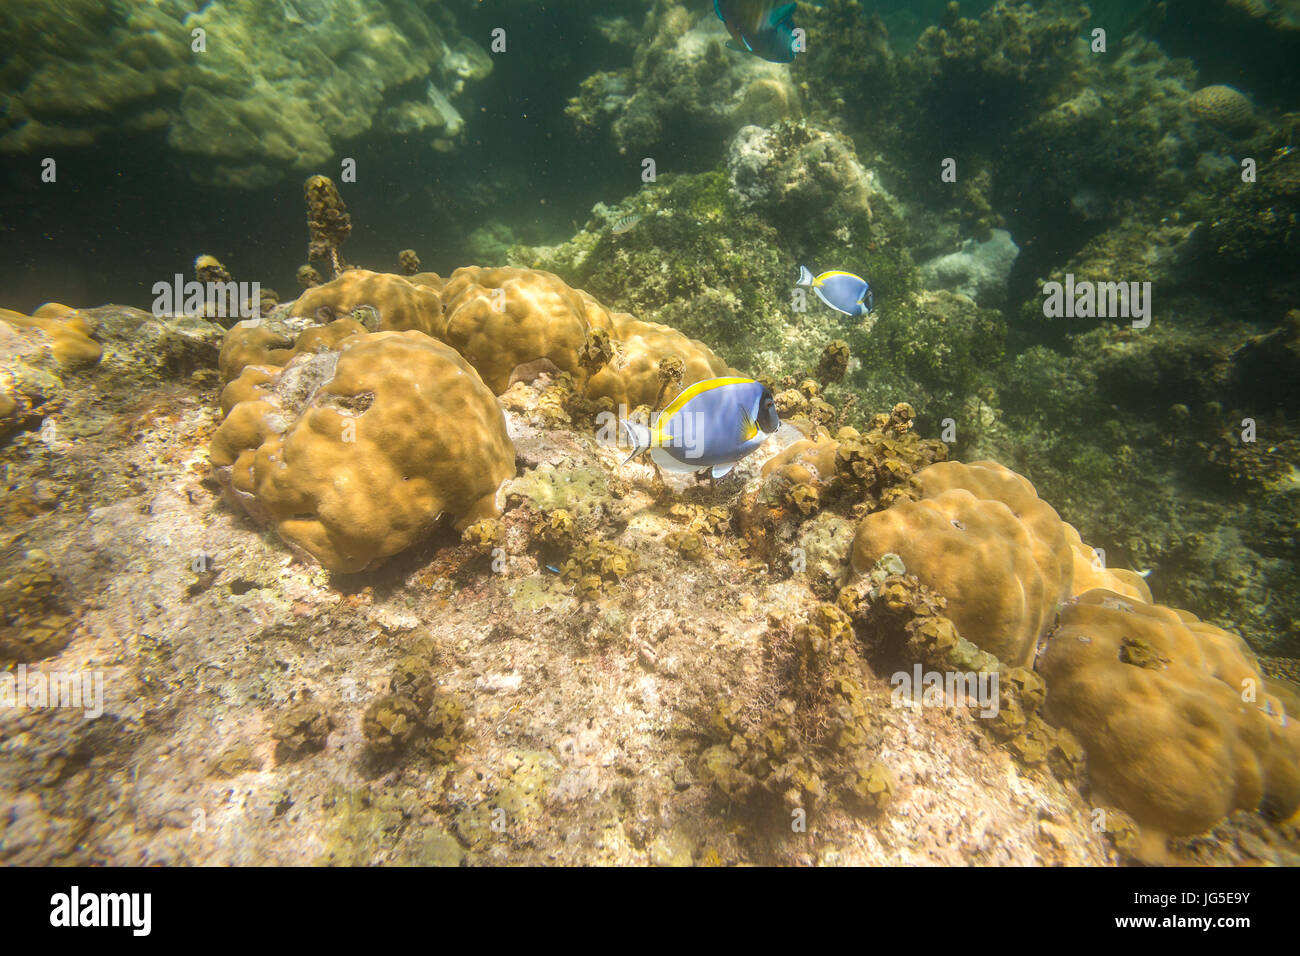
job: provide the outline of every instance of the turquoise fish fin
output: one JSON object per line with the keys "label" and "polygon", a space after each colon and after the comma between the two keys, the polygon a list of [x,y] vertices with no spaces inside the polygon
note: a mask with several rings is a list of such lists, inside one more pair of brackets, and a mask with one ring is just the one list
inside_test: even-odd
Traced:
{"label": "turquoise fish fin", "polygon": [[795,11],[797,4],[793,2],[784,5],[774,10],[769,16],[770,25],[777,26]]}

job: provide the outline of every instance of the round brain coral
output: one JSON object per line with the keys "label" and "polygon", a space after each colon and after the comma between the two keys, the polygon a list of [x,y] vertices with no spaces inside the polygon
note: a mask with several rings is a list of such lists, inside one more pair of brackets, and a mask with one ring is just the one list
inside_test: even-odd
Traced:
{"label": "round brain coral", "polygon": [[496,513],[495,496],[500,483],[515,472],[514,453],[500,406],[472,368],[455,351],[417,331],[368,333],[342,328],[343,338],[319,330],[284,367],[249,367],[241,377],[230,412],[212,440],[211,459],[221,482],[253,513],[273,523],[284,541],[334,571],[357,573],[416,543],[443,515],[454,517],[457,530]]}
{"label": "round brain coral", "polygon": [[1300,725],[1267,690],[1253,654],[1240,637],[1198,620],[1189,613],[1135,601],[1110,591],[1098,588],[1081,595],[1061,612],[1060,623],[1040,653],[1036,668],[1048,683],[1047,719],[1074,732],[1086,746],[1090,779],[1102,794],[1156,836],[1199,834],[1237,809],[1260,809],[1277,818],[1288,818],[1300,808]]}
{"label": "round brain coral", "polygon": [[1254,123],[1254,111],[1249,99],[1241,92],[1232,87],[1224,85],[1211,85],[1196,91],[1189,100],[1190,109],[1197,118],[1213,126],[1230,132],[1248,130]]}

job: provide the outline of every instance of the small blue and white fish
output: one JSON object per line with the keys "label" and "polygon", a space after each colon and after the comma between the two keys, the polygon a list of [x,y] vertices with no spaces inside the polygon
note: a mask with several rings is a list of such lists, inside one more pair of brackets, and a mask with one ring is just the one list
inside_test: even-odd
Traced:
{"label": "small blue and white fish", "polygon": [[855,274],[836,270],[828,271],[814,277],[808,268],[801,266],[797,285],[812,288],[819,299],[830,308],[850,316],[858,317],[868,315],[874,308],[874,295],[868,282]]}
{"label": "small blue and white fish", "polygon": [[795,58],[793,16],[797,3],[769,0],[714,0],[715,12],[732,36],[727,47],[750,53],[771,62],[790,63]]}
{"label": "small blue and white fish", "polygon": [[735,377],[719,377],[698,382],[686,388],[656,416],[650,427],[626,420],[622,422],[624,433],[633,450],[623,463],[630,461],[648,450],[653,461],[666,470],[681,473],[695,473],[707,468],[715,480],[728,474],[737,462],[758,448],[781,424],[771,391],[764,385],[751,379]]}

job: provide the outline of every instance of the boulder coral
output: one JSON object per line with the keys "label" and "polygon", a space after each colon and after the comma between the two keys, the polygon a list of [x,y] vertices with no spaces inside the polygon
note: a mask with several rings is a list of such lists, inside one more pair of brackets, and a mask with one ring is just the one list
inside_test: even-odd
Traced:
{"label": "boulder coral", "polygon": [[344,316],[368,305],[377,313],[377,325],[370,331],[397,331],[416,330],[438,337],[437,330],[441,322],[443,309],[442,289],[443,281],[436,273],[426,272],[405,276],[351,268],[330,282],[308,289],[295,301],[290,311],[290,316],[324,322]]}
{"label": "boulder coral", "polygon": [[852,564],[857,573],[866,573],[885,553],[899,553],[908,571],[949,599],[949,614],[964,637],[1010,666],[1030,664],[1037,642],[1054,623],[1058,606],[1081,590],[1098,586],[1111,587],[1136,601],[1150,602],[1150,592],[1141,576],[1128,570],[1103,568],[1094,552],[1048,503],[1040,499],[1028,479],[995,462],[938,462],[916,473],[920,501],[904,501],[862,520],[853,542]]}
{"label": "boulder coral", "polygon": [[683,384],[730,373],[732,369],[707,346],[668,327],[610,311],[585,292],[572,288],[550,272],[509,267],[494,268],[466,267],[452,272],[443,291],[446,313],[444,324],[434,334],[465,356],[497,395],[509,388],[512,374],[520,367],[543,361],[575,377],[590,400],[607,399],[631,407],[654,402],[660,389],[659,364],[674,357],[683,365]]}
{"label": "boulder coral", "polygon": [[1066,596],[1069,578],[1062,571],[1062,563],[1069,561],[1059,523],[1050,538],[1039,537],[1034,523],[1021,517],[1002,501],[982,499],[965,488],[954,488],[917,501],[905,501],[863,519],[853,540],[852,565],[856,572],[867,572],[885,553],[898,553],[910,573],[948,598],[949,615],[963,636],[1008,665],[1024,665],[1032,661],[1036,641],[1053,620],[1056,604]]}
{"label": "boulder coral", "polygon": [[569,286],[552,273],[508,267],[486,268],[473,266],[456,269],[449,277],[444,292],[446,307],[445,321],[432,334],[458,350],[479,372],[487,386],[499,395],[509,387],[511,375],[518,366],[545,359],[561,371],[576,375],[581,373],[580,353],[587,344],[592,330],[610,331],[612,326],[609,314],[596,300]]}
{"label": "boulder coral", "polygon": [[[252,190],[330,160],[342,142],[379,132],[421,139],[439,149],[451,149],[466,123],[453,103],[493,69],[490,55],[456,29],[448,10],[385,0],[337,0],[325,5],[288,0],[269,6],[256,0],[219,0],[199,6],[131,0],[111,4],[74,0],[55,9],[36,0],[18,0],[0,7],[0,33],[7,38],[0,66],[9,93],[0,126],[0,153],[28,153],[71,145],[86,146],[123,131],[160,132],[196,181]],[[203,50],[191,49],[202,29]]]}
{"label": "boulder coral", "polygon": [[472,368],[455,351],[417,331],[370,333],[343,319],[331,330],[307,330],[284,366],[249,366],[223,396],[230,412],[212,440],[211,460],[220,481],[250,512],[270,522],[289,545],[334,571],[359,572],[412,545],[445,515],[454,518],[458,531],[496,512],[497,487],[514,472],[514,453],[500,406]]}
{"label": "boulder coral", "polygon": [[[298,339],[299,333],[318,328],[332,329],[329,333],[312,332],[336,337],[343,331],[420,331],[430,335],[442,320],[441,278],[435,273],[422,273],[408,277],[351,268],[330,282],[310,287],[284,311],[261,321],[239,323],[227,332],[222,342],[219,366],[223,383],[233,382],[248,365],[282,365],[308,341]],[[350,324],[336,324],[346,318]]]}
{"label": "boulder coral", "polygon": [[660,369],[675,357],[682,365],[680,384],[686,386],[708,378],[738,374],[705,344],[663,324],[636,320],[630,315],[615,313],[613,317],[615,355],[611,362],[594,374],[587,384],[586,395],[593,400],[607,398],[615,404],[633,408],[642,404],[654,404],[660,392]]}
{"label": "boulder coral", "polygon": [[35,329],[47,341],[52,356],[59,365],[65,367],[77,367],[96,364],[102,356],[101,346],[91,338],[91,328],[74,308],[55,302],[40,305],[30,316],[7,309],[0,309],[0,320],[18,329]]}
{"label": "boulder coral", "polygon": [[1062,610],[1060,623],[1040,653],[1037,668],[1048,684],[1047,719],[1073,731],[1086,745],[1089,777],[1101,795],[1118,805],[1153,835],[1184,835],[1202,832],[1237,809],[1258,810],[1284,820],[1300,809],[1300,725],[1267,689],[1253,653],[1240,637],[1203,622],[1187,612],[1139,602],[1103,588],[1085,592]]}
{"label": "boulder coral", "polygon": [[1210,85],[1197,90],[1189,99],[1190,109],[1196,118],[1216,128],[1229,132],[1240,132],[1249,130],[1255,123],[1254,110],[1248,97],[1233,87],[1222,85]]}

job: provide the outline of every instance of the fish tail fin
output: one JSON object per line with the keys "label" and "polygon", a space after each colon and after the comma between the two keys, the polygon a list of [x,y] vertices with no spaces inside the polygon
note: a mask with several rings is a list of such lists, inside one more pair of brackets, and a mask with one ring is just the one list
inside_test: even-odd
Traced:
{"label": "fish tail fin", "polygon": [[814,276],[806,266],[800,266],[800,273],[795,285],[802,286],[812,286],[815,280]]}
{"label": "fish tail fin", "polygon": [[625,439],[632,448],[631,453],[625,458],[621,464],[626,464],[649,449],[651,445],[651,435],[649,429],[644,425],[624,419],[621,423]]}
{"label": "fish tail fin", "polygon": [[785,4],[774,9],[769,15],[769,22],[772,26],[776,26],[780,25],[782,21],[791,17],[796,10],[797,4],[792,2]]}

